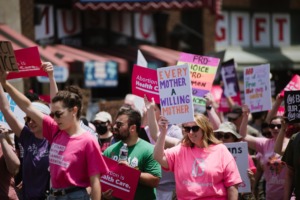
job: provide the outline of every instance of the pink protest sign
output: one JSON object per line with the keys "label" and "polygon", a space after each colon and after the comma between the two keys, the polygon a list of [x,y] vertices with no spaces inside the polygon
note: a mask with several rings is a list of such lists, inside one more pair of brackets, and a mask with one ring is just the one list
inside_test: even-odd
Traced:
{"label": "pink protest sign", "polygon": [[150,99],[154,98],[155,103],[160,103],[158,87],[158,79],[156,70],[135,65],[134,66],[132,74],[132,94],[134,94],[141,97],[144,97],[145,93],[147,95],[148,99]]}
{"label": "pink protest sign", "polygon": [[11,79],[28,77],[41,76],[47,76],[46,72],[42,70],[41,65],[41,61],[40,56],[38,50],[38,49],[35,45],[35,47],[26,48],[14,51],[19,71],[20,72],[11,72],[8,74],[7,79]]}
{"label": "pink protest sign", "polygon": [[193,99],[193,103],[201,106],[205,106],[205,101],[203,101],[203,97],[206,93],[210,92],[212,87],[215,76],[219,63],[220,59],[216,58],[198,55],[190,54],[182,52],[179,59],[177,63],[177,65],[181,65],[187,63],[190,68],[190,73],[192,89]]}
{"label": "pink protest sign", "polygon": [[139,179],[140,175],[140,171],[122,164],[118,164],[118,162],[104,156],[105,161],[110,171],[106,174],[101,176],[101,183],[102,191],[107,191],[108,189],[112,189],[114,193],[112,193],[114,197],[126,200],[129,200],[134,199],[135,193]]}
{"label": "pink protest sign", "polygon": [[284,95],[284,91],[291,91],[300,90],[300,76],[298,75],[294,75],[291,80],[288,84],[284,89],[284,90],[281,91],[280,96],[283,97]]}

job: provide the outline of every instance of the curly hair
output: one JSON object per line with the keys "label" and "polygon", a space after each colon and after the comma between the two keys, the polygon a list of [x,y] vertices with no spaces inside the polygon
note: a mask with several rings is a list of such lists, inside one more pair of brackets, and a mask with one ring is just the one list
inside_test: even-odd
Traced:
{"label": "curly hair", "polygon": [[[205,148],[212,144],[217,144],[222,143],[222,142],[216,139],[213,132],[213,128],[209,120],[205,115],[201,114],[195,114],[194,117],[195,123],[199,126],[203,133],[203,139],[202,137],[203,144]],[[185,134],[182,140],[182,144],[185,146],[194,147],[195,145],[196,144],[192,143],[188,136],[188,134]]]}

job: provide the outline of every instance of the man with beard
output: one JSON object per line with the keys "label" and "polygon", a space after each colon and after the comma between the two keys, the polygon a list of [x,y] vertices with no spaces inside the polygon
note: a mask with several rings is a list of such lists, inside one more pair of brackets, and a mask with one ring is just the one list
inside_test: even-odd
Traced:
{"label": "man with beard", "polygon": [[113,135],[111,131],[112,118],[110,114],[108,112],[102,111],[96,114],[94,119],[93,122],[94,125],[98,134],[98,140],[100,140],[101,147],[101,151],[104,152],[108,146],[109,147],[112,143],[113,137]]}
{"label": "man with beard", "polygon": [[[141,173],[137,189],[135,195],[135,199],[140,199],[151,200],[156,199],[154,188],[157,187],[161,176],[161,168],[159,164],[154,160],[153,155],[153,151],[154,147],[149,143],[138,137],[138,132],[140,131],[141,123],[141,114],[137,111],[133,109],[129,108],[130,109],[122,109],[118,112],[116,120],[113,129],[114,137],[120,141],[114,144],[109,147],[104,151],[104,155],[117,161],[119,160],[119,152],[124,143],[126,143],[128,147],[128,157],[127,161],[120,161],[120,163],[132,167],[141,171]],[[108,190],[103,192],[102,195],[105,199],[112,199],[113,189]]]}

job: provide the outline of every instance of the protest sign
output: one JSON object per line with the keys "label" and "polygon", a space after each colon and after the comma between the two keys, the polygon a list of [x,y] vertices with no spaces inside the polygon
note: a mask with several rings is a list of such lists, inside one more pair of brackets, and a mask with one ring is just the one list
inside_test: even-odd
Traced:
{"label": "protest sign", "polygon": [[238,80],[237,76],[235,63],[233,59],[230,60],[224,63],[222,63],[220,73],[222,78],[223,84],[223,92],[218,111],[223,112],[228,112],[230,109],[226,97],[230,97],[233,102],[237,105],[241,105],[240,88],[239,90]]}
{"label": "protest sign", "polygon": [[284,97],[286,116],[288,118],[286,118],[289,123],[299,123],[300,121],[300,92],[299,90],[297,91],[285,91]]}
{"label": "protest sign", "polygon": [[108,189],[112,189],[113,191],[112,195],[117,198],[123,199],[126,200],[130,200],[134,199],[135,193],[138,183],[140,176],[140,171],[125,165],[118,164],[118,162],[104,156],[103,157],[109,169],[108,173],[101,176],[101,185],[102,191],[107,191]]}
{"label": "protest sign", "polygon": [[203,99],[204,95],[211,91],[212,86],[219,63],[220,60],[217,58],[203,56],[191,54],[186,53],[182,52],[178,61],[177,65],[185,64],[186,62],[190,68],[190,73],[192,89],[194,107],[195,105],[197,110],[202,110],[199,106],[201,107],[206,106],[206,102],[204,98]]}
{"label": "protest sign", "polygon": [[252,113],[270,110],[272,104],[271,97],[270,74],[270,65],[268,64],[263,64],[265,65],[261,65],[252,67],[248,67],[244,69],[244,87],[245,99],[245,103],[249,108]]}
{"label": "protest sign", "polygon": [[17,63],[13,49],[11,42],[7,41],[0,41],[0,71],[18,71],[18,68]]}
{"label": "protest sign", "polygon": [[283,97],[284,95],[284,91],[291,91],[300,90],[300,76],[296,74],[296,75],[293,76],[291,80],[283,90],[281,91],[280,96]]}
{"label": "protest sign", "polygon": [[[13,113],[16,118],[20,123],[25,124],[24,117],[25,117],[25,113],[20,109],[12,99],[8,93],[5,93],[7,99],[10,105],[10,109]],[[6,121],[2,112],[0,110],[0,124],[10,129],[10,128]]]}
{"label": "protest sign", "polygon": [[155,102],[156,103],[160,103],[159,97],[158,84],[157,71],[153,69],[143,67],[135,65],[134,64],[132,75],[132,93],[143,98],[146,93],[147,98],[151,100],[153,97]]}
{"label": "protest sign", "polygon": [[251,186],[247,171],[249,169],[248,152],[248,146],[246,142],[237,142],[233,143],[224,143],[224,144],[228,149],[231,153],[235,159],[238,168],[243,182],[240,185],[239,183],[238,189],[239,193],[246,193],[251,192]]}
{"label": "protest sign", "polygon": [[148,67],[148,63],[140,50],[138,50],[137,59],[137,65],[142,67],[146,67],[147,68]]}
{"label": "protest sign", "polygon": [[157,69],[158,82],[160,101],[161,110],[161,114],[168,119],[170,124],[175,124],[187,122],[194,121],[194,112],[192,98],[192,90],[190,82],[190,73],[189,66],[186,64],[182,65],[168,67],[160,68]]}
{"label": "protest sign", "polygon": [[12,79],[28,77],[43,76],[48,76],[46,72],[41,68],[41,61],[40,56],[38,50],[38,49],[35,45],[35,47],[26,48],[14,51],[16,58],[18,66],[19,72],[10,72],[7,77],[7,79]]}

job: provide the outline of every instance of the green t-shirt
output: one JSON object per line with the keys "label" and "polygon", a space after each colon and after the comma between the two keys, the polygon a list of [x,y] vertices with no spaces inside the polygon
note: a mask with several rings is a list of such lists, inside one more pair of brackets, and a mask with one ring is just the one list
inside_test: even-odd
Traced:
{"label": "green t-shirt", "polygon": [[300,158],[300,132],[298,132],[291,137],[287,147],[285,151],[283,158],[282,156],[282,161],[286,162],[287,165],[293,168],[295,173],[294,176],[294,184],[295,188],[294,192],[296,196],[296,200],[300,198],[300,166],[299,162]]}
{"label": "green t-shirt", "polygon": [[[139,140],[136,144],[132,146],[128,146],[128,162],[130,166],[143,172],[151,174],[157,177],[161,177],[161,167],[158,162],[155,161],[153,157],[153,152],[154,148],[153,145],[141,139],[139,139]],[[135,197],[134,199],[139,200],[141,199],[146,200],[151,200],[156,199],[155,190],[155,188],[143,185],[139,183],[138,184],[136,192]],[[119,153],[120,149],[123,145],[122,141],[120,141],[116,143],[107,148],[104,152],[105,156],[117,161],[119,156]]]}

